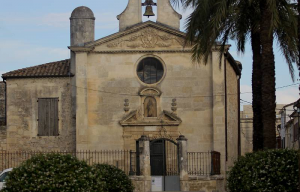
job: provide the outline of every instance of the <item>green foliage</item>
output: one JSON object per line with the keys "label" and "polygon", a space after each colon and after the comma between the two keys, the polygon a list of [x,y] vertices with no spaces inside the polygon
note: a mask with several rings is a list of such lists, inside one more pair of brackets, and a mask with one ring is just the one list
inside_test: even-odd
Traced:
{"label": "green foliage", "polygon": [[102,191],[104,184],[100,182],[94,183],[95,177],[91,172],[91,168],[85,162],[81,161],[70,155],[62,155],[52,153],[54,154],[43,154],[37,155],[26,161],[20,166],[16,168],[14,168],[6,182],[6,187],[2,192],[10,192],[14,191],[19,192],[42,192],[54,191],[67,192],[72,191],[85,192],[94,191],[93,189],[97,188],[97,191]]}
{"label": "green foliage", "polygon": [[299,178],[299,173],[297,152],[292,150],[270,150],[268,151],[261,151],[259,152],[246,154],[246,156],[239,159],[229,173],[229,176],[227,180],[230,192],[293,192],[297,191],[298,184]]}
{"label": "green foliage", "polygon": [[103,191],[108,192],[132,192],[134,188],[130,180],[126,174],[121,170],[115,167],[110,165],[101,164],[97,164],[92,167],[92,172],[94,176],[95,174],[95,182],[104,183],[105,183],[103,190]]}

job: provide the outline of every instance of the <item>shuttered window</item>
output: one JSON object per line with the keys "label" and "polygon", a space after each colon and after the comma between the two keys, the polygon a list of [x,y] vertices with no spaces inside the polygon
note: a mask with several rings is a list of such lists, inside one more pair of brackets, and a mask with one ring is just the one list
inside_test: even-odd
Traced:
{"label": "shuttered window", "polygon": [[59,122],[58,113],[58,98],[40,98],[42,99],[38,99],[38,136],[57,136],[59,135],[58,130],[58,120]]}

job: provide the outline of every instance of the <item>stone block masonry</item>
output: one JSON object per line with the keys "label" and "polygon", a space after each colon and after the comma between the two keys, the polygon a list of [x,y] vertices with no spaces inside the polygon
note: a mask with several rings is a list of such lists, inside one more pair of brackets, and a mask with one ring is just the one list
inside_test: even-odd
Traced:
{"label": "stone block masonry", "polygon": [[5,84],[4,82],[0,82],[0,150],[6,150],[6,137],[7,137],[5,115]]}
{"label": "stone block masonry", "polygon": [[3,126],[5,122],[5,84],[4,82],[0,82],[0,126]]}

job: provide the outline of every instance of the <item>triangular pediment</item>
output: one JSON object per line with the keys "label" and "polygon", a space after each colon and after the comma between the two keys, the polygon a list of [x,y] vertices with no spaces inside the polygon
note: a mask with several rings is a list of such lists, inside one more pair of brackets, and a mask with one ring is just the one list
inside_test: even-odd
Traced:
{"label": "triangular pediment", "polygon": [[169,112],[164,110],[159,117],[155,118],[144,118],[139,114],[137,110],[131,112],[123,118],[120,122],[121,125],[124,126],[162,126],[160,125],[167,126],[176,126],[180,125],[182,121],[175,113]]}
{"label": "triangular pediment", "polygon": [[93,48],[93,51],[109,51],[132,50],[179,50],[188,49],[185,46],[184,33],[182,32],[154,22],[148,21],[149,22],[142,23],[132,27],[126,30],[106,37],[95,41],[86,45],[85,47]]}

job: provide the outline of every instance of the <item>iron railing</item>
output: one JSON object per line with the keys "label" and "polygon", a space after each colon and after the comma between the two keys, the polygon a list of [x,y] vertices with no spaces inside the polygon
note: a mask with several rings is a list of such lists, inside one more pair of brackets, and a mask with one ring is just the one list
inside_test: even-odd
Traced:
{"label": "iron railing", "polygon": [[188,174],[191,175],[207,176],[212,175],[219,175],[220,173],[220,153],[218,152],[212,151],[214,152],[188,152]]}
{"label": "iron railing", "polygon": [[[136,152],[128,150],[114,150],[92,151],[75,151],[77,152],[59,151],[44,152],[38,151],[19,151],[13,152],[2,150],[0,150],[0,171],[3,171],[5,169],[19,166],[23,162],[38,154],[58,153],[59,154],[69,154],[76,157],[80,160],[86,161],[88,165],[99,164],[107,164],[115,166],[124,171],[128,175],[140,175],[140,169],[139,156]],[[188,175],[216,175],[220,174],[220,152],[187,152],[188,160]]]}
{"label": "iron railing", "polygon": [[131,157],[135,155],[132,151],[126,150],[114,150],[92,151],[78,151],[74,152],[60,151],[43,152],[37,151],[29,151],[13,152],[2,150],[0,150],[0,171],[3,171],[5,169],[19,166],[23,162],[27,160],[36,155],[41,154],[55,153],[62,154],[69,154],[76,157],[80,160],[86,161],[88,165],[99,164],[107,164],[115,166],[122,170],[128,175],[131,171],[136,171],[131,168]]}

